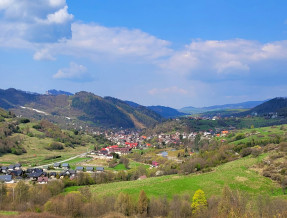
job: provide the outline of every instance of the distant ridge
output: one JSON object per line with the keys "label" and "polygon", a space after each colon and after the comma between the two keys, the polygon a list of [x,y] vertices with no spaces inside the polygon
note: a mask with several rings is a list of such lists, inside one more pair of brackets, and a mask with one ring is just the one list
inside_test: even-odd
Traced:
{"label": "distant ridge", "polygon": [[177,110],[173,108],[162,106],[148,106],[148,108],[156,112],[162,116],[162,117],[167,118],[173,118],[183,116],[188,114],[181,112],[180,112]]}
{"label": "distant ridge", "polygon": [[[180,112],[178,110],[170,107],[163,106],[157,105],[159,106],[147,106],[147,108],[155,112],[165,118],[173,118],[183,116],[188,114]],[[143,106],[131,101],[125,101],[126,103],[135,108],[143,107]]]}
{"label": "distant ridge", "polygon": [[232,109],[250,109],[255,107],[263,103],[268,100],[263,100],[265,101],[250,101],[239,103],[231,104],[217,105],[206,107],[199,108],[191,107],[185,107],[178,110],[181,112],[194,114],[195,113],[203,113],[209,111],[223,110]]}

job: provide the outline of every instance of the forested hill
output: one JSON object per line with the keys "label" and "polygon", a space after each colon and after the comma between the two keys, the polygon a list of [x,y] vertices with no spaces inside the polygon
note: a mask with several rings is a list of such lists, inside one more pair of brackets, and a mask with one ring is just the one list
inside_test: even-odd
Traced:
{"label": "forested hill", "polygon": [[7,109],[12,109],[15,114],[24,116],[29,118],[46,119],[61,124],[61,126],[70,125],[69,127],[86,126],[87,122],[89,126],[92,126],[104,128],[142,128],[150,127],[162,120],[162,117],[158,114],[144,106],[136,107],[131,106],[125,102],[118,99],[109,97],[103,98],[92,93],[84,92],[79,92],[72,96],[68,95],[49,95],[33,94],[14,89],[0,90],[0,107]]}
{"label": "forested hill", "polygon": [[247,111],[240,113],[240,115],[250,115],[256,113],[259,115],[263,115],[271,113],[279,113],[277,114],[286,116],[285,111],[287,111],[287,98],[279,97],[277,97],[261,104]]}
{"label": "forested hill", "polygon": [[162,106],[148,106],[149,109],[154,111],[162,116],[166,118],[173,118],[181,116],[187,115],[186,113],[180,112],[177,110],[173,108]]}
{"label": "forested hill", "polygon": [[[162,106],[158,105],[159,106],[149,106],[145,107],[153,111],[161,116],[165,118],[173,118],[183,116],[188,114],[181,112],[180,112],[176,109],[169,107]],[[143,106],[131,101],[126,101],[124,102],[131,106],[135,108],[144,108],[144,106]]]}

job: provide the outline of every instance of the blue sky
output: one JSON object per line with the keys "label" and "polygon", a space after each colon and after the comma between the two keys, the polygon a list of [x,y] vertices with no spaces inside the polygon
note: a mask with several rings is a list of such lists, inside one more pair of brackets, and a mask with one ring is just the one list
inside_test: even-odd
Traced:
{"label": "blue sky", "polygon": [[5,89],[11,87],[24,90],[42,93],[49,89],[59,89],[72,92],[86,90],[102,96],[111,96],[126,100],[130,100],[145,105],[163,105],[178,108],[186,106],[207,106],[216,104],[233,103],[252,100],[262,100],[278,96],[286,96],[287,86],[287,28],[286,1],[243,0],[225,1],[156,0],[103,0],[69,0],[0,0],[0,76],[0,88]]}

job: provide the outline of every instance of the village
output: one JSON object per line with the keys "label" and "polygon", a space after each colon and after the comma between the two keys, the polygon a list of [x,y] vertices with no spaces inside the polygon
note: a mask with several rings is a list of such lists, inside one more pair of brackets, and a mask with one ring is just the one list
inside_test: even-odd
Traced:
{"label": "village", "polygon": [[[117,157],[122,157],[131,153],[135,150],[145,150],[150,148],[159,149],[170,147],[175,147],[180,144],[185,140],[193,141],[198,134],[203,139],[210,139],[214,137],[226,136],[229,132],[228,130],[224,130],[216,134],[212,131],[206,131],[197,133],[195,132],[188,133],[184,132],[176,132],[172,134],[155,134],[150,136],[140,135],[139,131],[132,131],[122,130],[117,132],[107,131],[102,133],[98,132],[94,134],[104,134],[106,138],[114,144],[112,145],[93,150],[85,154],[85,157],[89,157],[90,161],[95,160],[101,160],[110,161]],[[21,180],[42,184],[46,184],[47,182],[59,179],[68,178],[71,180],[75,179],[79,173],[88,173],[95,176],[101,173],[105,173],[105,166],[88,166],[87,163],[71,167],[69,163],[62,162],[60,163],[56,162],[48,165],[31,167],[24,167],[19,163],[12,164],[8,166],[0,166],[0,182],[8,183],[16,183]],[[165,151],[158,154],[165,158],[169,158],[168,153]],[[153,160],[149,167],[158,167],[159,163]],[[190,152],[191,155],[194,152]]]}

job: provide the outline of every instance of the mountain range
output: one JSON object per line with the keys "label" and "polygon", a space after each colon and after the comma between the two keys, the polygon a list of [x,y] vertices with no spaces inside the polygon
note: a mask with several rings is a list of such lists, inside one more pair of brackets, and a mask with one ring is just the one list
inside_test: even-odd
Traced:
{"label": "mountain range", "polygon": [[121,100],[115,98],[109,97],[104,98],[88,92],[79,92],[72,95],[68,95],[64,94],[60,95],[46,95],[29,93],[11,88],[6,90],[0,90],[0,107],[11,110],[18,116],[24,116],[29,118],[46,119],[61,124],[66,127],[82,127],[86,125],[108,128],[142,128],[151,127],[163,119],[159,114],[143,106],[133,107]]}
{"label": "mountain range", "polygon": [[250,101],[239,103],[231,104],[217,105],[206,107],[197,108],[195,107],[189,106],[191,107],[186,107],[179,109],[180,112],[192,114],[199,113],[203,113],[209,111],[225,110],[232,109],[250,109],[255,107],[269,100],[265,100],[263,101]]}
{"label": "mountain range", "polygon": [[202,113],[208,111],[222,111],[232,109],[250,109],[240,113],[234,112],[235,116],[244,116],[256,113],[260,115],[265,113],[276,112],[282,115],[287,114],[287,102],[286,98],[277,98],[266,101],[251,101],[235,104],[218,105],[200,108],[188,107],[183,108],[179,111],[173,108],[161,106],[143,106],[137,103],[129,101],[125,101],[111,97],[103,97],[84,91],[73,94],[65,91],[50,90],[45,94],[31,93],[11,88],[6,90],[0,89],[0,107],[5,109],[12,110],[16,115],[30,118],[41,119],[46,119],[59,124],[66,128],[84,128],[90,126],[104,128],[136,128],[141,129],[151,127],[167,118],[173,118],[194,113]]}

